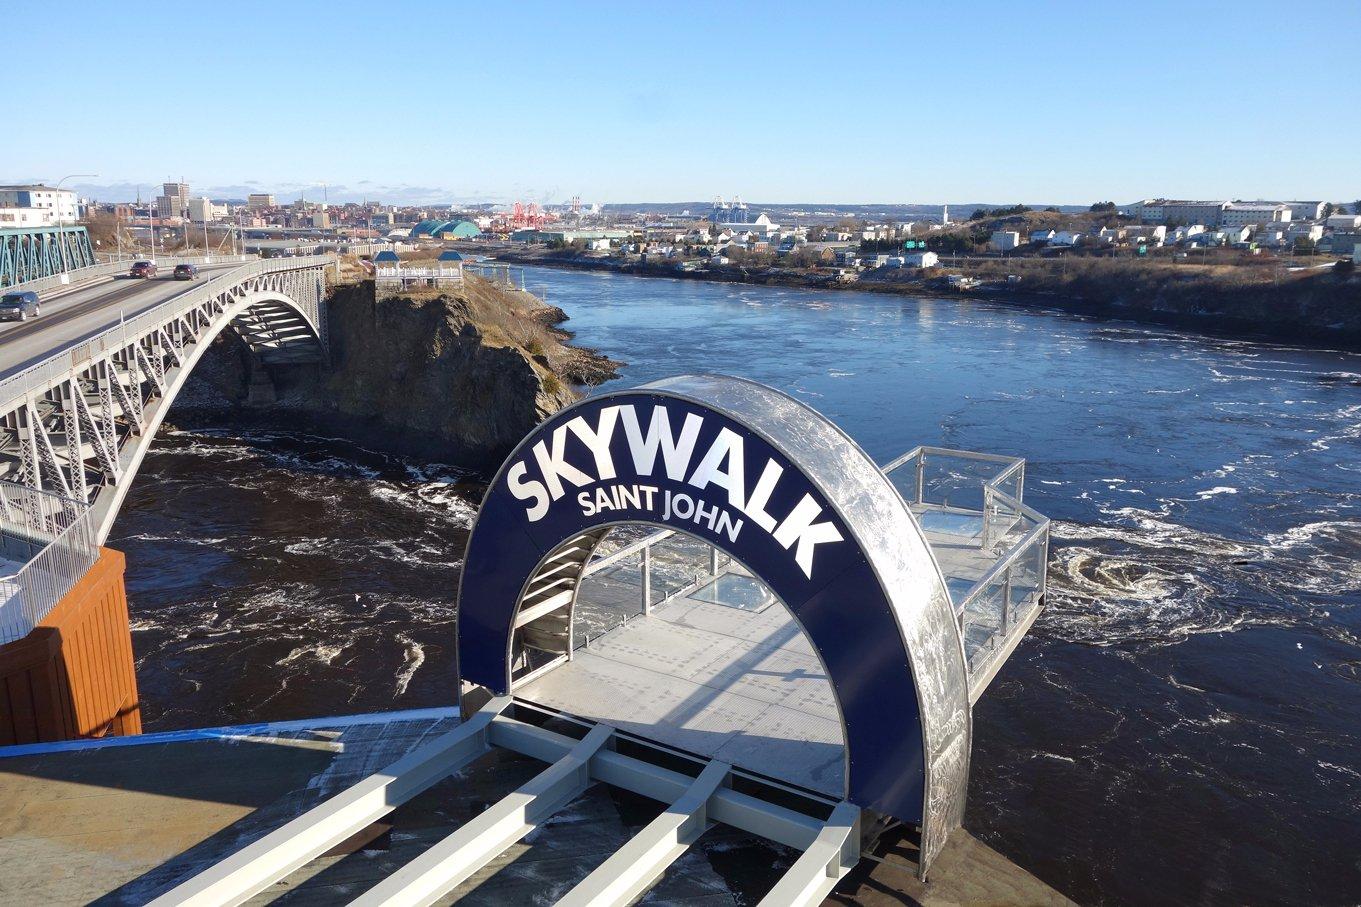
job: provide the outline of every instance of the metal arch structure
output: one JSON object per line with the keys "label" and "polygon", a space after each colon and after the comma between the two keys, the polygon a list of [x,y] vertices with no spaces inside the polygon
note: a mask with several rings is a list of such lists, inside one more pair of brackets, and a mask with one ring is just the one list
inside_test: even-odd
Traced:
{"label": "metal arch structure", "polygon": [[87,229],[82,226],[0,229],[0,289],[61,274],[65,272],[94,265],[95,257]]}
{"label": "metal arch structure", "polygon": [[106,538],[129,487],[167,410],[213,338],[231,325],[264,364],[324,361],[327,350],[324,270],[333,258],[317,257],[253,262],[210,279],[200,286],[72,346],[57,350],[40,363],[0,380],[0,478],[34,489],[52,491],[90,504],[98,543]]}
{"label": "metal arch structure", "polygon": [[[964,816],[972,727],[968,677],[963,641],[946,586],[920,525],[895,487],[866,453],[830,421],[803,403],[755,382],[716,376],[683,376],[589,399],[557,414],[529,435],[508,459],[488,491],[468,543],[459,593],[458,654],[461,677],[500,696],[511,694],[527,665],[527,648],[571,659],[571,616],[581,574],[604,530],[617,523],[647,523],[687,532],[740,561],[784,603],[825,666],[840,711],[845,739],[846,800],[852,805],[920,826],[922,875]],[[590,496],[611,489],[608,513],[590,507]]]}

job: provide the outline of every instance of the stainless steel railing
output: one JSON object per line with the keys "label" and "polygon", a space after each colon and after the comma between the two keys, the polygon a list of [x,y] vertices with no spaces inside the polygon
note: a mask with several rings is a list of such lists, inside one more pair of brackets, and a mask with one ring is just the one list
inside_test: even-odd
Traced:
{"label": "stainless steel railing", "polygon": [[26,637],[98,560],[99,550],[90,509],[85,503],[48,492],[0,481],[0,554],[9,565],[20,565],[17,569],[0,576],[0,645]]}

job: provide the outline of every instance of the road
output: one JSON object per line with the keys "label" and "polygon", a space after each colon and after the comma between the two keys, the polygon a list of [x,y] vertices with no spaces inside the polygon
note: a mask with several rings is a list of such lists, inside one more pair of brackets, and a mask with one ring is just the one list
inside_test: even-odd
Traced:
{"label": "road", "polygon": [[175,281],[167,275],[153,279],[135,279],[122,276],[89,281],[43,295],[40,305],[41,316],[24,322],[0,322],[0,379],[23,370],[61,350],[81,342],[103,331],[181,294],[192,291],[206,280],[237,267],[239,263],[202,266],[198,281]]}

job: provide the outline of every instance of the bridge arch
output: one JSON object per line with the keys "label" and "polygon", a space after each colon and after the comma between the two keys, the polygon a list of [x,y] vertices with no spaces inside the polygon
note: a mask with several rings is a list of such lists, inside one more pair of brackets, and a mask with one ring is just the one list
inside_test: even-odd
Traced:
{"label": "bridge arch", "polygon": [[713,376],[683,376],[589,399],[554,416],[521,442],[490,486],[469,540],[459,594],[458,653],[461,677],[500,696],[514,692],[518,656],[535,621],[561,619],[553,601],[571,617],[582,571],[605,533],[620,521],[655,524],[688,532],[745,564],[794,615],[825,668],[839,707],[845,736],[847,800],[856,805],[921,826],[923,860],[928,863],[963,816],[972,725],[963,644],[942,576],[914,516],[875,463],[831,422],[799,401],[751,381]]}
{"label": "bridge arch", "polygon": [[303,305],[278,290],[261,289],[245,293],[223,307],[222,311],[208,324],[192,345],[187,346],[183,364],[166,372],[166,381],[163,391],[143,408],[145,421],[138,432],[130,433],[119,449],[121,476],[96,495],[93,506],[98,527],[97,538],[102,542],[108,535],[131,485],[165,417],[191,373],[216,338],[229,327],[234,328],[255,353],[275,348],[254,328],[262,319],[277,324],[285,320],[289,327],[287,338],[289,347],[307,343],[320,353],[322,348],[322,336]]}
{"label": "bridge arch", "polygon": [[326,345],[323,268],[333,260],[327,256],[279,261],[253,261],[207,280],[177,296],[50,356],[44,361],[0,381],[0,477],[28,487],[52,491],[89,504],[98,542],[103,542],[164,416],[211,342],[230,324],[264,363],[324,361]]}

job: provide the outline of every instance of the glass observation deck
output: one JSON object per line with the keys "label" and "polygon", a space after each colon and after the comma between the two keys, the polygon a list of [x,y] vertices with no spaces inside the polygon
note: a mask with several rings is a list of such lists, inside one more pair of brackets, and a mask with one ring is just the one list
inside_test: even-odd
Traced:
{"label": "glass observation deck", "polygon": [[[760,581],[718,549],[684,533],[631,524],[613,529],[583,571],[570,628],[570,659],[520,666],[513,686],[517,697],[551,709],[598,720],[678,749],[718,759],[778,781],[832,797],[842,796],[844,743],[838,705],[818,657],[791,614]],[[918,520],[943,575],[964,642],[971,703],[980,696],[1037,617],[1044,599],[1050,521],[1024,504],[1024,461],[1016,458],[920,446],[889,463],[883,470]]]}

